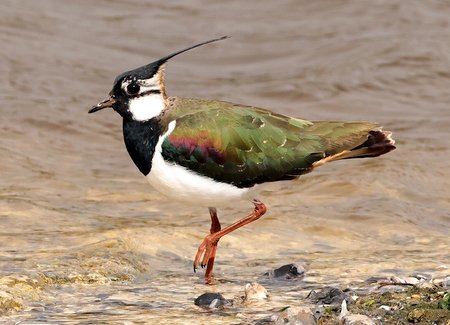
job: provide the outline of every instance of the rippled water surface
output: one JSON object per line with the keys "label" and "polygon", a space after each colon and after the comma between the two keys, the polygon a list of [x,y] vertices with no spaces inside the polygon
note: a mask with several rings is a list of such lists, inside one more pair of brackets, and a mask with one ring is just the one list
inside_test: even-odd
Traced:
{"label": "rippled water surface", "polygon": [[[0,318],[2,322],[73,324],[84,323],[225,323],[251,323],[284,306],[301,303],[309,290],[329,284],[354,287],[371,276],[425,273],[433,276],[450,273],[449,146],[450,113],[450,5],[444,1],[239,1],[96,1],[3,1],[0,11],[0,116]],[[216,263],[217,285],[204,286],[202,272],[192,273],[192,259],[201,240],[209,230],[209,216],[206,208],[185,206],[170,202],[151,189],[132,163],[122,143],[120,116],[106,111],[88,116],[87,110],[108,94],[115,75],[163,56],[175,50],[221,35],[232,35],[229,40],[191,51],[169,62],[167,69],[168,94],[226,100],[268,108],[282,113],[313,119],[377,121],[394,132],[399,149],[378,159],[339,162],[328,165],[294,182],[276,184],[260,198],[269,206],[269,212],[259,221],[224,238],[220,243]],[[270,301],[256,304],[241,304],[217,313],[201,312],[192,301],[204,291],[219,291],[229,299],[242,295],[245,283],[259,280],[270,291]],[[266,271],[293,261],[306,266],[306,277],[300,281],[270,281],[261,275]],[[248,202],[219,211],[223,225],[245,215],[251,207]]]}

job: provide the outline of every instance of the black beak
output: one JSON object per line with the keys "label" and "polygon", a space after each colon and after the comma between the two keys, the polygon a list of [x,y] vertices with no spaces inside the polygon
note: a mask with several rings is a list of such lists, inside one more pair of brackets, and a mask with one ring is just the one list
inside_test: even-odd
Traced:
{"label": "black beak", "polygon": [[100,102],[96,105],[91,108],[88,112],[88,113],[92,113],[96,112],[105,108],[112,108],[113,104],[117,101],[111,96]]}

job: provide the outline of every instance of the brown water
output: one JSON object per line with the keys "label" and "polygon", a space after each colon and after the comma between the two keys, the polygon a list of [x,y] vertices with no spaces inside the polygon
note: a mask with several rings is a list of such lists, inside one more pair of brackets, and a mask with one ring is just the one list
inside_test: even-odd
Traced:
{"label": "brown water", "polygon": [[[444,1],[258,1],[214,1],[198,0],[151,3],[137,0],[121,1],[27,1],[3,0],[0,12],[0,114],[0,316],[2,322],[77,324],[82,323],[217,323],[246,323],[272,313],[273,309],[302,302],[308,290],[326,285],[354,286],[370,276],[422,274],[450,275],[450,142],[450,4]],[[178,49],[221,35],[232,35],[229,40],[192,51],[174,59],[167,67],[168,94],[226,100],[269,108],[282,113],[313,119],[375,120],[394,132],[399,149],[378,159],[331,163],[296,182],[278,184],[261,199],[269,206],[269,213],[257,222],[224,238],[219,245],[216,274],[221,281],[215,286],[204,286],[202,272],[194,274],[190,266],[198,245],[209,229],[208,210],[173,204],[151,189],[131,162],[122,142],[120,116],[107,111],[88,116],[87,110],[106,96],[117,73],[149,62]],[[237,305],[220,313],[201,312],[192,300],[205,291],[221,291],[227,298],[242,295],[245,283],[260,280],[272,295],[267,303]],[[303,281],[275,282],[262,278],[263,272],[289,262],[305,263],[307,272]],[[224,225],[244,215],[251,207],[246,203],[219,212]]]}

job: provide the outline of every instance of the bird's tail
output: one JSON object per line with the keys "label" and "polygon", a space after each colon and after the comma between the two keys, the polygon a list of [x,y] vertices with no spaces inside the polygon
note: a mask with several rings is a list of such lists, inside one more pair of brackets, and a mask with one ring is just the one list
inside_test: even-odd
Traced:
{"label": "bird's tail", "polygon": [[349,150],[344,150],[340,152],[330,155],[313,163],[313,167],[317,167],[322,165],[327,162],[332,161],[344,159],[360,158],[375,157],[382,155],[391,151],[395,149],[395,141],[391,138],[392,133],[389,131],[384,131],[380,129],[376,129],[368,132],[367,139],[361,144]]}
{"label": "bird's tail", "polygon": [[347,156],[346,156],[341,159],[356,158],[375,157],[386,153],[395,149],[395,140],[391,137],[393,133],[389,131],[377,130],[373,130],[369,132],[367,140],[362,144],[356,147],[349,151]]}

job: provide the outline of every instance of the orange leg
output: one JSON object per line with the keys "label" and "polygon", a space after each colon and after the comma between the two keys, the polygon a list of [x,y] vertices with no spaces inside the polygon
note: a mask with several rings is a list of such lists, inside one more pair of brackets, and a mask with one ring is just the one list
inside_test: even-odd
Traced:
{"label": "orange leg", "polygon": [[198,250],[194,260],[194,271],[196,270],[199,264],[202,268],[208,266],[205,275],[205,282],[210,283],[217,246],[218,241],[225,235],[230,233],[235,230],[260,218],[267,210],[266,206],[258,200],[254,199],[252,202],[255,206],[254,210],[250,214],[227,227],[223,229],[220,229],[220,224],[217,217],[216,210],[210,208],[211,220],[212,220],[211,229],[211,233],[205,237]]}
{"label": "orange leg", "polygon": [[[213,234],[221,230],[221,225],[217,215],[217,211],[216,208],[209,207],[209,211],[211,218],[211,223],[210,234]],[[212,277],[212,272],[216,253],[218,241],[213,247],[213,248],[210,259],[208,261],[206,270],[205,275],[205,279],[209,279],[208,283]]]}

